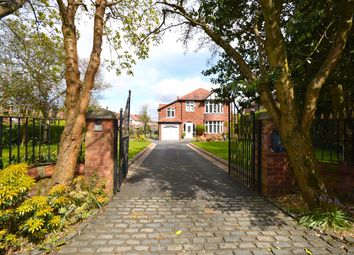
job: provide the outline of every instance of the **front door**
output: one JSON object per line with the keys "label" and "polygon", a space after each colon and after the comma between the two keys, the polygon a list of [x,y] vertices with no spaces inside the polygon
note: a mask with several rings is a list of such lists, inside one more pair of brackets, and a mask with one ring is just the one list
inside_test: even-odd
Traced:
{"label": "front door", "polygon": [[194,138],[193,137],[193,123],[186,123],[185,138],[190,139]]}

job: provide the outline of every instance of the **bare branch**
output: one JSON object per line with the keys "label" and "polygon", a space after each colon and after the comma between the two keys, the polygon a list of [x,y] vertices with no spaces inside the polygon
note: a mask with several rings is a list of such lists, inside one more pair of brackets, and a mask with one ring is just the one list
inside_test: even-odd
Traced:
{"label": "bare branch", "polygon": [[316,51],[325,37],[326,37],[327,30],[333,25],[333,20],[327,27],[321,37],[314,49],[306,58],[304,62],[307,62]]}
{"label": "bare branch", "polygon": [[36,25],[37,33],[39,33],[39,26],[38,28],[39,21],[37,17],[37,15],[33,5],[31,1],[30,0],[28,1],[30,5],[35,19]]}
{"label": "bare branch", "polygon": [[120,0],[122,1],[118,1],[108,2],[106,3],[106,7],[110,7],[121,3],[124,1]]}

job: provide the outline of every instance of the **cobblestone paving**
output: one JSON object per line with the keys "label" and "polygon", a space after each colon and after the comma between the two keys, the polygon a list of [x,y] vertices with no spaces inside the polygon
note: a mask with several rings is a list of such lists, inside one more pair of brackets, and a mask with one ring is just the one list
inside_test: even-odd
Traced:
{"label": "cobblestone paving", "polygon": [[[170,185],[170,192],[160,191],[160,195],[155,195],[157,187],[162,184],[157,180],[162,177],[156,176],[157,181],[152,183],[150,177],[155,176],[151,173],[143,178],[126,183],[125,191],[114,197],[112,201],[98,217],[79,235],[72,240],[60,250],[60,254],[226,254],[255,254],[307,254],[306,250],[311,251],[313,255],[322,254],[354,254],[354,249],[327,236],[319,236],[314,232],[298,225],[289,217],[260,197],[242,190],[233,191],[234,195],[230,197],[227,187],[217,193],[212,193],[210,187],[204,192],[197,192],[193,195],[188,192],[181,193],[186,195],[173,196],[174,187]],[[140,166],[132,176],[153,171],[150,164],[156,164],[154,150],[144,163]],[[198,170],[203,171],[218,171],[223,174],[215,176],[216,180],[225,174],[209,165],[208,170]],[[141,194],[131,192],[132,184],[140,188]],[[195,194],[212,194],[212,196],[202,196]],[[189,157],[199,157],[196,153]],[[159,174],[163,176],[163,170],[159,170]],[[197,171],[194,164],[190,166]],[[235,183],[230,184],[234,190]],[[147,186],[153,187],[151,191]],[[193,175],[190,173],[193,182]]]}

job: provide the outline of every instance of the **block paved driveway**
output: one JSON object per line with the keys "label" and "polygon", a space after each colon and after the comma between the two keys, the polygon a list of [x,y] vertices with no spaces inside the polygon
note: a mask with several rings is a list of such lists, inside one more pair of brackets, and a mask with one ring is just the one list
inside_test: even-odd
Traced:
{"label": "block paved driveway", "polygon": [[241,254],[306,254],[305,249],[309,249],[314,255],[321,254],[340,254],[344,253],[353,254],[354,249],[328,237],[318,235],[314,232],[297,225],[294,221],[261,197],[241,187],[236,183],[223,171],[191,149],[184,143],[175,143],[159,142],[152,151],[140,165],[134,166],[130,169],[131,173],[123,187],[123,191],[116,195],[103,213],[98,216],[83,232],[61,248],[60,254]]}

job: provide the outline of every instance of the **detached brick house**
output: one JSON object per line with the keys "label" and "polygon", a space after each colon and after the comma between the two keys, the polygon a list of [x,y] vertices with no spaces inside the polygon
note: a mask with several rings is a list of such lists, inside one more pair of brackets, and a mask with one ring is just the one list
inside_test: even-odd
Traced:
{"label": "detached brick house", "polygon": [[168,104],[160,104],[158,110],[158,124],[160,140],[178,140],[182,138],[182,134],[184,133],[184,138],[191,138],[195,137],[196,125],[201,124],[205,126],[205,133],[210,134],[221,134],[226,131],[225,126],[228,120],[228,104],[214,103],[215,94],[205,89],[200,88],[192,92],[176,99],[176,100]]}

